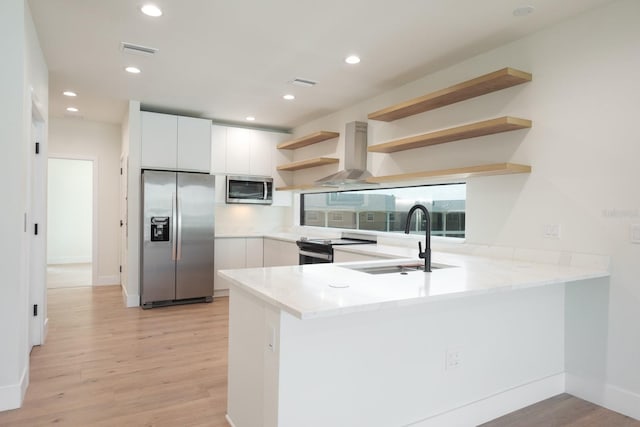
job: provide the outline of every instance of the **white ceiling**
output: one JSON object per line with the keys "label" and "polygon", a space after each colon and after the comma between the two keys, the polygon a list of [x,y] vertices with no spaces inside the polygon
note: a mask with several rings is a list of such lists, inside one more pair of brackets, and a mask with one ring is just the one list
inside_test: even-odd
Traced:
{"label": "white ceiling", "polygon": [[[254,125],[279,128],[291,128],[404,84],[436,70],[513,40],[611,0],[225,0],[155,0],[165,14],[159,18],[149,18],[138,11],[144,0],[28,0],[49,69],[50,116],[66,116],[65,107],[73,105],[80,109],[79,115],[89,120],[121,123],[128,98],[138,100],[149,109],[210,118],[218,121],[244,123],[246,115],[256,116]],[[158,53],[152,57],[123,54],[119,48],[122,41],[158,48]],[[513,17],[513,9],[524,4],[534,5],[535,13],[525,17]],[[287,83],[295,78],[317,80],[319,84],[312,88],[297,87]],[[343,58],[352,53],[360,55],[363,61],[357,65],[346,65]],[[123,72],[126,65],[135,65],[143,70],[138,76]],[[63,90],[75,90],[79,96],[72,100],[61,95]],[[292,93],[298,98],[293,101],[282,100],[284,93]]]}

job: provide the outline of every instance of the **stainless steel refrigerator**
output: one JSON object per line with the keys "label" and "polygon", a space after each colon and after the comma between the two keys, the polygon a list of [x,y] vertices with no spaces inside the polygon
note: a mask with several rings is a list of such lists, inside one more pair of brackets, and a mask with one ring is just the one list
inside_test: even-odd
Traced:
{"label": "stainless steel refrigerator", "polygon": [[203,301],[212,302],[214,286],[214,213],[215,202],[214,177],[207,174],[146,170],[142,171],[142,201],[141,286],[141,307],[146,308],[162,305]]}

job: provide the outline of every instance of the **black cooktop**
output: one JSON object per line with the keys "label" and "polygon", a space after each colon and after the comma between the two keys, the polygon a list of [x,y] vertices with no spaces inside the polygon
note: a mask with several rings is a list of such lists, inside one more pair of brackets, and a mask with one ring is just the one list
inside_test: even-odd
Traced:
{"label": "black cooktop", "polygon": [[341,238],[333,239],[314,238],[310,238],[302,237],[299,241],[295,242],[300,246],[300,244],[320,245],[329,246],[344,245],[365,244],[370,244],[375,243],[375,241],[360,239]]}

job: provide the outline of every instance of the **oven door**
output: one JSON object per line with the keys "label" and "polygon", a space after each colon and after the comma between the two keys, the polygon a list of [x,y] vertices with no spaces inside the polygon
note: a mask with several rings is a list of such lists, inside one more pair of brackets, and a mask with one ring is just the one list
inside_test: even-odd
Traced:
{"label": "oven door", "polygon": [[309,264],[332,263],[333,261],[333,255],[329,253],[323,253],[305,250],[299,250],[299,265]]}

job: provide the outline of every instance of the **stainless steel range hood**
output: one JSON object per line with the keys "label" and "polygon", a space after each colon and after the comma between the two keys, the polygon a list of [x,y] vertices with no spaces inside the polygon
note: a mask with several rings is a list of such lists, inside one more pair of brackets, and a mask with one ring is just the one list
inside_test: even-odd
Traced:
{"label": "stainless steel range hood", "polygon": [[373,174],[366,170],[367,156],[367,135],[368,123],[355,121],[346,124],[345,132],[344,153],[344,168],[335,173],[315,181],[315,185],[322,186],[357,186],[361,185],[374,186],[376,185],[365,181],[369,177]]}

